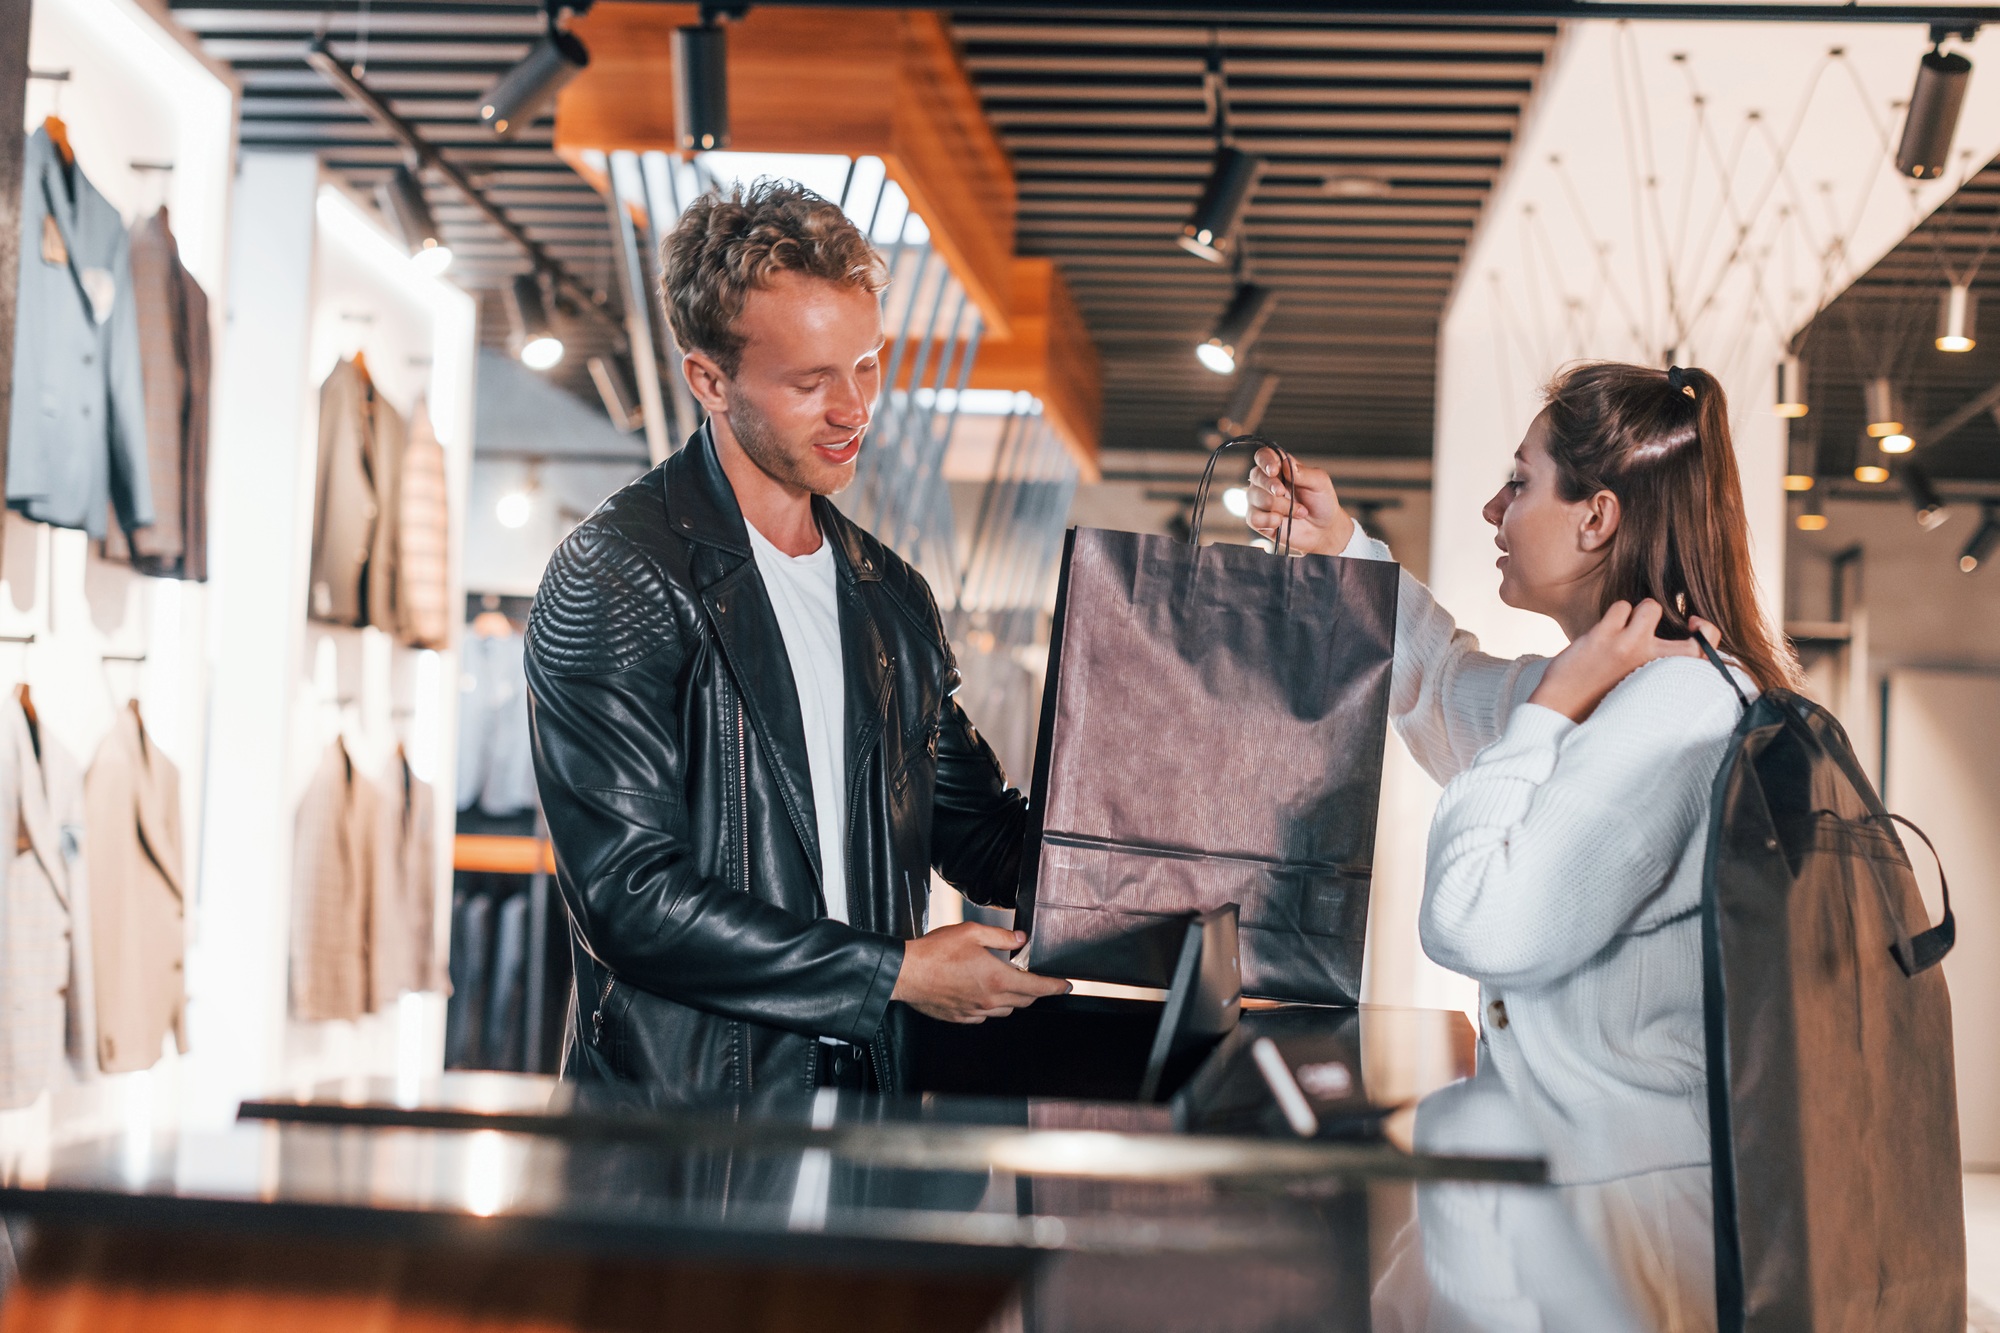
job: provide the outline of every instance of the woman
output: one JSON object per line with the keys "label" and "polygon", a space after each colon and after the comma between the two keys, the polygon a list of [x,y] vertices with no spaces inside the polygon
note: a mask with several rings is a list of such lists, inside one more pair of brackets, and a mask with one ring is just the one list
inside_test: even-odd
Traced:
{"label": "woman", "polygon": [[[1445,786],[1431,831],[1419,933],[1428,955],[1481,983],[1482,1073],[1496,1075],[1546,1146],[1553,1178],[1608,1258],[1642,1317],[1664,1330],[1714,1326],[1699,906],[1711,786],[1742,708],[1734,691],[1688,636],[1695,631],[1727,651],[1749,689],[1795,685],[1798,667],[1759,611],[1723,390],[1707,372],[1591,362],[1560,374],[1514,455],[1512,474],[1482,511],[1496,531],[1503,602],[1554,618],[1571,642],[1554,659],[1487,657],[1407,572],[1401,581],[1390,716],[1418,762]],[[1341,509],[1327,473],[1298,466],[1291,541],[1302,551],[1389,559]],[[1275,535],[1292,505],[1280,455],[1261,450],[1249,485],[1251,527]]]}

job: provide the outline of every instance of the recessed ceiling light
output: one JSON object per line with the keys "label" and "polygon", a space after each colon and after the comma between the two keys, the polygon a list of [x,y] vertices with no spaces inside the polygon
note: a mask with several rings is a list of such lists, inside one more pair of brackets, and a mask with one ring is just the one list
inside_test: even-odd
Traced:
{"label": "recessed ceiling light", "polygon": [[1376,176],[1351,173],[1334,173],[1325,178],[1324,187],[1327,193],[1343,198],[1369,198],[1385,196],[1391,192],[1392,186],[1388,180]]}

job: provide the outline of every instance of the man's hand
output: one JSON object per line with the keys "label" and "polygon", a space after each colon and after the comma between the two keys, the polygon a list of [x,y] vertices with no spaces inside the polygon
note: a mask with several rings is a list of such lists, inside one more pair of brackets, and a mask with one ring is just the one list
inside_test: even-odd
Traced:
{"label": "man's hand", "polygon": [[[1276,544],[1283,540],[1286,519],[1290,517],[1290,549],[1302,554],[1339,555],[1346,547],[1354,529],[1354,522],[1341,507],[1329,474],[1322,469],[1304,466],[1289,456],[1269,447],[1258,449],[1247,485],[1248,507],[1247,526]],[[1293,485],[1298,492],[1295,511],[1291,498]]]}
{"label": "man's hand", "polygon": [[[1639,667],[1662,657],[1701,657],[1701,647],[1691,639],[1672,640],[1655,637],[1664,610],[1659,602],[1647,598],[1636,605],[1621,600],[1609,607],[1599,622],[1550,661],[1543,679],[1531,695],[1529,702],[1548,707],[1581,724],[1612,689]],[[1714,646],[1721,640],[1715,625],[1693,616],[1689,626]]]}
{"label": "man's hand", "polygon": [[978,1024],[990,1017],[1002,1017],[1045,996],[1067,993],[1071,988],[1067,981],[1033,975],[996,958],[989,949],[1018,949],[1027,941],[1022,933],[971,922],[941,927],[920,938],[908,941],[892,998],[906,1003],[930,1017],[955,1023]]}

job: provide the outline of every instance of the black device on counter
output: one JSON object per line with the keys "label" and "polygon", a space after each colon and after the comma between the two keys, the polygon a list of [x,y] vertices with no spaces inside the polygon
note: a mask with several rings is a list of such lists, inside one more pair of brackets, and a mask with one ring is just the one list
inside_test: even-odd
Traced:
{"label": "black device on counter", "polygon": [[1186,922],[1176,965],[1138,1093],[1139,1102],[1156,1101],[1172,1070],[1177,1085],[1219,1040],[1235,1028],[1240,1016],[1241,990],[1237,904],[1231,903],[1191,918]]}

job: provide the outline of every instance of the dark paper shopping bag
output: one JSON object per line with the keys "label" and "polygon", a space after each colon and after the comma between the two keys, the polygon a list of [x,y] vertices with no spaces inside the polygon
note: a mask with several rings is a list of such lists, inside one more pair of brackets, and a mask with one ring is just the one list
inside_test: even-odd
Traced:
{"label": "dark paper shopping bag", "polygon": [[1393,652],[1398,565],[1368,560],[1275,554],[1248,546],[1198,544],[1209,476],[1204,475],[1191,540],[1073,528],[1064,550],[1032,791],[1031,828],[1015,925],[1029,934],[1032,966],[1047,974],[1151,986],[1170,982],[1178,917],[1237,903],[1244,995],[1350,1005],[1359,995]]}

